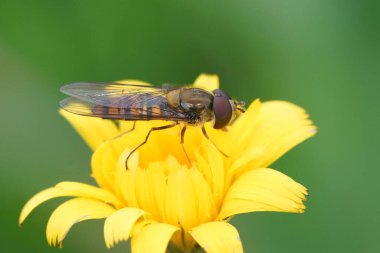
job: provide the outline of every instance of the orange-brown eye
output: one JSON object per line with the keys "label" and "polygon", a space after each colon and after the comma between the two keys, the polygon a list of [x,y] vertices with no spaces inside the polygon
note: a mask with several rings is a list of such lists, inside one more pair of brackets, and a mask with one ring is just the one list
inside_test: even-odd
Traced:
{"label": "orange-brown eye", "polygon": [[213,128],[218,129],[225,127],[230,121],[232,116],[232,108],[230,102],[230,97],[224,92],[218,89],[213,91],[214,95],[213,104],[213,110],[215,117],[215,122]]}

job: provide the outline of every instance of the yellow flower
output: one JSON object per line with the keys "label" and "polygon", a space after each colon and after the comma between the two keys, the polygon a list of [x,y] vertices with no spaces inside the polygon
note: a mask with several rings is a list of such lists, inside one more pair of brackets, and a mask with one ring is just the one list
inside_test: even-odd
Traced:
{"label": "yellow flower", "polygon": [[[131,156],[128,163],[129,171],[125,167],[125,160],[131,150],[143,141],[150,127],[168,124],[161,121],[138,121],[133,132],[113,138],[132,128],[132,122],[121,121],[117,124],[109,120],[81,116],[59,111],[73,126],[93,150],[92,163],[92,175],[99,187],[76,182],[62,182],[37,194],[27,202],[20,215],[20,225],[35,207],[52,198],[67,196],[74,197],[60,205],[52,214],[48,222],[46,233],[49,244],[60,245],[70,229],[74,224],[84,220],[105,218],[104,235],[106,244],[109,249],[120,241],[131,239],[132,252],[139,253],[166,252],[168,246],[182,252],[194,252],[200,247],[207,252],[243,252],[242,245],[237,230],[227,221],[236,214],[260,211],[270,211],[302,213],[305,208],[303,202],[307,193],[306,188],[285,175],[268,167],[291,148],[315,134],[316,130],[303,109],[291,103],[282,101],[273,101],[262,103],[255,99],[244,114],[237,118],[227,131],[214,130],[208,122],[205,127],[214,145],[204,137],[199,127],[188,127],[185,138],[185,147],[191,162],[188,161],[180,143],[180,126],[160,131],[153,132],[147,143]],[[193,86],[211,90],[219,87],[218,76],[200,75]],[[228,154],[228,158],[222,155],[215,146]]]}

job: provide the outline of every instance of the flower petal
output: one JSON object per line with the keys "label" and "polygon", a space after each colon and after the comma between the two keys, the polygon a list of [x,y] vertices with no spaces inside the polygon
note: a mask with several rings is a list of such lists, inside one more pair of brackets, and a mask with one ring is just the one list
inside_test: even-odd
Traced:
{"label": "flower petal", "polygon": [[195,193],[198,200],[197,203],[197,210],[198,214],[197,216],[197,220],[199,224],[213,219],[216,217],[216,208],[214,200],[213,202],[213,197],[214,197],[211,191],[209,186],[202,175],[199,171],[193,168],[190,171],[192,183],[194,187]]}
{"label": "flower petal", "polygon": [[197,212],[198,210],[197,205],[198,201],[194,186],[192,182],[191,176],[191,172],[188,168],[184,167],[180,167],[178,170],[170,172],[167,180],[166,199],[166,220],[171,224],[178,224],[186,230],[190,229],[198,224],[197,217]]}
{"label": "flower petal", "polygon": [[[248,139],[252,139],[250,136],[255,129],[258,122],[258,118],[262,107],[262,103],[258,98],[249,105],[248,109],[235,120],[232,125],[229,129],[229,134],[234,142],[235,147],[239,146],[239,147],[246,143]],[[236,150],[236,152],[240,152],[240,150]]]}
{"label": "flower petal", "polygon": [[126,84],[142,85],[148,85],[150,86],[151,84],[144,81],[133,79],[125,79],[117,81],[117,83]]}
{"label": "flower petal", "polygon": [[201,225],[193,229],[189,232],[192,236],[203,249],[208,253],[233,252],[243,252],[243,249],[238,232],[235,227],[228,223],[224,222],[209,222]]}
{"label": "flower petal", "polygon": [[197,88],[201,88],[207,90],[211,92],[214,90],[219,88],[219,77],[216,75],[212,75],[203,73],[198,76],[194,82],[193,86]]}
{"label": "flower petal", "polygon": [[135,191],[135,175],[137,170],[139,153],[135,152],[128,161],[129,170],[126,170],[125,162],[130,152],[130,149],[126,148],[122,153],[119,158],[116,166],[115,183],[115,190],[117,195],[119,199],[122,199],[126,206],[131,207],[138,207]]}
{"label": "flower petal", "polygon": [[217,207],[219,206],[224,193],[224,165],[221,153],[207,140],[203,140],[207,142],[205,154],[206,152],[206,154],[209,166],[210,173],[212,176],[212,190],[214,198],[214,203],[216,203]]}
{"label": "flower petal", "polygon": [[69,196],[74,197],[83,197],[95,199],[103,202],[112,204],[116,207],[121,205],[119,201],[115,197],[112,193],[97,187],[81,183],[75,182],[61,182],[55,186],[44,190],[40,192],[35,195],[26,203],[21,212],[19,219],[19,224],[22,224],[26,218],[37,206],[46,201],[53,198]]}
{"label": "flower petal", "polygon": [[107,248],[110,248],[121,241],[125,241],[129,239],[132,230],[134,225],[138,219],[146,214],[146,212],[140,209],[136,208],[124,208],[115,212],[110,216],[106,219],[104,227],[104,236]]}
{"label": "flower petal", "polygon": [[104,141],[118,135],[119,132],[116,125],[110,120],[102,119],[100,118],[83,116],[70,113],[60,108],[59,112],[65,119],[69,121],[69,122],[84,140],[93,151]]}
{"label": "flower petal", "polygon": [[[115,182],[116,178],[115,177],[116,169],[122,156],[124,159],[123,164],[124,170],[127,156],[128,156],[130,151],[134,149],[144,141],[151,127],[163,122],[161,121],[142,121],[137,124],[133,132],[127,133],[118,137],[104,142],[97,148],[93,154],[91,162],[92,166],[92,175],[101,187],[114,192],[116,191]],[[145,149],[154,145],[154,138],[157,133],[152,133],[147,144],[136,150],[139,154]],[[129,159],[128,166],[131,166],[132,159]],[[144,159],[144,163],[148,163],[149,159]],[[151,158],[151,153],[148,151],[149,158]],[[141,165],[139,160],[137,164]],[[153,148],[157,150],[156,146]],[[147,158],[148,156],[143,156]]]}
{"label": "flower petal", "polygon": [[100,201],[82,198],[76,198],[67,201],[60,205],[52,214],[48,222],[47,227],[46,234],[49,245],[55,246],[58,244],[60,247],[63,240],[72,226],[77,223],[85,220],[94,219],[99,219],[107,217],[112,214],[115,210],[114,208]]}
{"label": "flower petal", "polygon": [[169,224],[161,223],[149,223],[141,228],[138,233],[134,233],[131,244],[132,252],[139,253],[165,253],[169,242],[175,232],[179,230],[179,228],[175,226]]}
{"label": "flower petal", "polygon": [[266,156],[262,158],[262,160],[257,166],[262,168],[267,167],[292,148],[307,139],[316,134],[317,130],[313,123],[308,119],[309,117],[305,110],[291,103],[284,101],[272,101],[263,103],[261,114],[262,121],[258,126],[256,137],[261,136],[255,140],[256,143],[250,145],[257,145],[257,143],[269,143],[268,147],[266,151]]}
{"label": "flower petal", "polygon": [[216,216],[216,208],[214,203],[212,194],[208,185],[198,170],[194,168],[189,169],[186,167],[182,167],[177,170],[170,172],[167,182],[166,195],[166,222],[171,224],[180,225],[186,231],[207,220],[211,219]]}
{"label": "flower petal", "polygon": [[272,169],[264,168],[259,169],[255,169],[242,174],[230,188],[226,196],[220,213],[218,219],[222,220],[230,217],[236,214],[259,211],[270,211],[289,212],[302,213],[305,208],[303,202],[307,193],[307,189],[303,186],[282,173]]}
{"label": "flower petal", "polygon": [[228,172],[228,178],[235,178],[246,171],[256,168],[265,168],[271,164],[292,148],[316,133],[316,128],[308,118],[308,116],[302,108],[288,102],[282,101],[273,101],[261,103],[257,100],[252,103],[248,109],[237,121],[233,126],[231,130],[231,139],[235,141],[236,153],[231,155],[236,158]]}
{"label": "flower petal", "polygon": [[115,152],[114,144],[110,141],[105,141],[96,149],[92,156],[91,160],[92,176],[96,181],[99,186],[110,191],[114,192],[115,173],[117,160],[119,155]]}
{"label": "flower petal", "polygon": [[[155,168],[151,165],[150,168],[140,169],[137,170],[135,176],[135,192],[138,206],[152,215],[156,221],[163,221],[165,213],[166,186],[167,182],[167,177],[164,172],[164,171],[159,168]],[[166,166],[163,163],[162,166]]]}
{"label": "flower petal", "polygon": [[98,187],[82,183],[66,181],[67,182],[62,182],[58,184],[54,187],[65,191],[72,191],[78,193],[75,195],[71,195],[73,196],[91,198],[101,201],[105,202],[105,203],[114,205],[116,207],[120,207],[122,204],[115,196],[114,194],[108,191]]}

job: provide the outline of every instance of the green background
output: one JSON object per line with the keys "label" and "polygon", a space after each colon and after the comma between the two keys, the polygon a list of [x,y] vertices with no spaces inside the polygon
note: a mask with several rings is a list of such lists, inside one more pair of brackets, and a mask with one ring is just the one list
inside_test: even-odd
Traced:
{"label": "green background", "polygon": [[[274,99],[288,100],[300,105],[307,110],[320,130],[317,136],[300,145],[272,166],[307,186],[311,193],[305,214],[254,213],[237,216],[232,222],[239,230],[246,252],[380,252],[379,234],[380,220],[379,182],[380,175],[378,162],[380,117],[378,97],[380,89],[380,1],[330,0],[207,1],[173,0],[149,1],[80,1],[68,0],[20,1],[0,0],[0,91],[1,128],[0,135],[1,252],[107,252],[102,235],[103,221],[90,221],[74,226],[65,240],[63,250],[48,247],[45,237],[45,228],[49,215],[62,200],[53,200],[36,209],[20,229],[17,225],[18,215],[24,203],[35,193],[64,180],[92,182],[89,176],[90,150],[64,119],[57,114],[58,101],[64,97],[59,91],[61,84],[79,81],[110,81],[125,78],[135,78],[158,84],[168,82],[181,84],[192,82],[200,72],[219,73],[223,88],[232,95],[248,102],[260,97],[263,101]],[[121,243],[112,252],[129,252],[129,243]]]}

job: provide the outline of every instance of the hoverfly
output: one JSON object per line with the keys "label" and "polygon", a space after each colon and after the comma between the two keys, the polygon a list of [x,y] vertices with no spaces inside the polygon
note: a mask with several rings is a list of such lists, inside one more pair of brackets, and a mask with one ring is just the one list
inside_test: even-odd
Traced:
{"label": "hoverfly", "polygon": [[[147,142],[152,131],[167,129],[181,123],[183,126],[181,132],[181,143],[187,157],[189,159],[184,147],[184,137],[187,125],[197,126],[201,126],[204,136],[211,141],[208,136],[204,127],[205,123],[211,121],[214,129],[224,129],[235,117],[239,112],[244,112],[244,102],[234,100],[222,90],[217,89],[211,92],[200,88],[163,86],[159,87],[145,85],[114,83],[99,83],[79,82],[61,86],[61,92],[70,96],[60,102],[60,106],[67,111],[76,114],[86,116],[98,117],[106,119],[134,121],[133,130],[135,126],[135,121],[148,120],[165,120],[173,122],[167,125],[151,128],[144,141],[131,151],[126,160],[126,169],[130,155]],[[226,155],[218,149],[222,154]]]}

